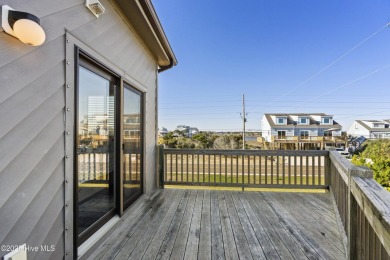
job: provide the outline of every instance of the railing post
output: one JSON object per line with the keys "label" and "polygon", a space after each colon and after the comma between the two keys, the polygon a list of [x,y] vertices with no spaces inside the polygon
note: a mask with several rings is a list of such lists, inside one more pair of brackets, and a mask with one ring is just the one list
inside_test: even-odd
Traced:
{"label": "railing post", "polygon": [[348,187],[347,200],[348,204],[347,211],[348,209],[347,217],[348,215],[347,222],[347,229],[348,245],[348,249],[349,249],[347,253],[348,259],[351,260],[356,259],[356,241],[355,236],[356,238],[357,220],[356,221],[357,208],[356,201],[352,199],[354,197],[351,193],[351,186],[352,176],[353,176],[357,175],[357,171],[358,171],[357,167],[354,166],[348,169]]}
{"label": "railing post", "polygon": [[164,161],[165,163],[164,154],[164,146],[162,145],[158,145],[158,162],[159,183],[161,188],[164,188]]}
{"label": "railing post", "polygon": [[331,165],[330,152],[328,152],[327,156],[324,157],[324,162],[325,166],[324,173],[324,184],[329,186],[330,188],[331,182]]}
{"label": "railing post", "polygon": [[367,167],[363,166],[358,167],[354,166],[349,168],[348,173],[348,215],[347,213],[348,219],[348,223],[347,227],[348,227],[347,233],[348,239],[348,245],[349,249],[347,253],[348,255],[348,259],[351,260],[357,259],[357,251],[358,247],[357,242],[357,218],[358,210],[357,212],[358,207],[357,202],[352,193],[351,188],[354,176],[359,177],[368,178],[372,178],[373,174],[371,170]]}

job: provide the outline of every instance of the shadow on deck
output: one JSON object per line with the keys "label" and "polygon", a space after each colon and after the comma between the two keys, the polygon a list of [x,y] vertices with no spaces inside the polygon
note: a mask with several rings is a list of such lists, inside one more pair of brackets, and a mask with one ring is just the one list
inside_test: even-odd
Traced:
{"label": "shadow on deck", "polygon": [[130,208],[131,212],[115,233],[111,234],[103,244],[89,257],[93,259],[250,259],[346,259],[342,237],[338,227],[333,199],[330,193],[290,193],[225,191],[160,189],[151,196],[143,196]]}

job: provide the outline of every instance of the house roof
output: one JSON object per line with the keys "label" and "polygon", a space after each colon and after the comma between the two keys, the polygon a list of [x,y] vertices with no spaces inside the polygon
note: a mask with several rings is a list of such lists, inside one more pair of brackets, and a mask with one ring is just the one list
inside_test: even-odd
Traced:
{"label": "house roof", "polygon": [[390,132],[390,128],[376,128],[378,127],[372,128],[370,127],[362,121],[371,122],[377,122],[384,123],[382,122],[390,123],[390,120],[382,120],[384,121],[378,120],[354,120],[358,123],[365,128],[370,131],[383,132]]}
{"label": "house roof", "polygon": [[383,123],[383,121],[381,120],[363,120],[367,122],[378,123]]}
{"label": "house roof", "polygon": [[279,116],[331,116],[331,117],[334,115],[331,115],[323,113],[287,113],[289,114],[285,113],[268,113],[264,115]]}
{"label": "house roof", "polygon": [[[330,127],[340,129],[343,127],[334,120],[333,121],[333,125],[322,125],[311,116],[333,116],[322,113],[293,113],[289,114],[283,113],[275,113],[273,114],[264,114],[267,120],[271,127],[290,128],[298,127],[307,128],[328,128]],[[295,121],[293,120],[291,116],[305,116],[309,117],[310,123],[309,125],[297,125]],[[272,116],[283,116],[287,117],[287,125],[279,125],[275,124],[271,117]]]}
{"label": "house roof", "polygon": [[130,1],[126,0],[115,0],[118,6],[134,28],[135,32],[154,56],[160,68],[176,66],[177,60],[175,56],[165,33],[159,20],[156,12],[150,0],[134,0]]}

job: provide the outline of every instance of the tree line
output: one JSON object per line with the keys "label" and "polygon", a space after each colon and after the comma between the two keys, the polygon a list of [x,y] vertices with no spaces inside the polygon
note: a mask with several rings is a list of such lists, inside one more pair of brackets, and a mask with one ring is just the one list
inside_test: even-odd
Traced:
{"label": "tree line", "polygon": [[242,146],[242,135],[236,134],[220,134],[212,132],[202,132],[195,134],[191,137],[188,137],[188,134],[183,131],[174,130],[176,131],[169,132],[160,139],[160,144],[162,144],[167,148],[190,149],[240,149]]}

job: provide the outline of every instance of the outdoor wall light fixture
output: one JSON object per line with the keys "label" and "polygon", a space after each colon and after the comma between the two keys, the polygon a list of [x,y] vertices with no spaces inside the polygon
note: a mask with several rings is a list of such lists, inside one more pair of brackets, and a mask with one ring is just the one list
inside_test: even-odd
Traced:
{"label": "outdoor wall light fixture", "polygon": [[101,3],[97,0],[86,0],[85,6],[98,18],[100,14],[104,13],[105,11],[105,9]]}
{"label": "outdoor wall light fixture", "polygon": [[43,29],[40,24],[40,19],[34,15],[29,13],[23,12],[15,11],[7,5],[2,5],[2,21],[1,25],[5,32],[17,38],[22,42],[26,44],[34,46],[38,46],[44,43],[46,37]]}

